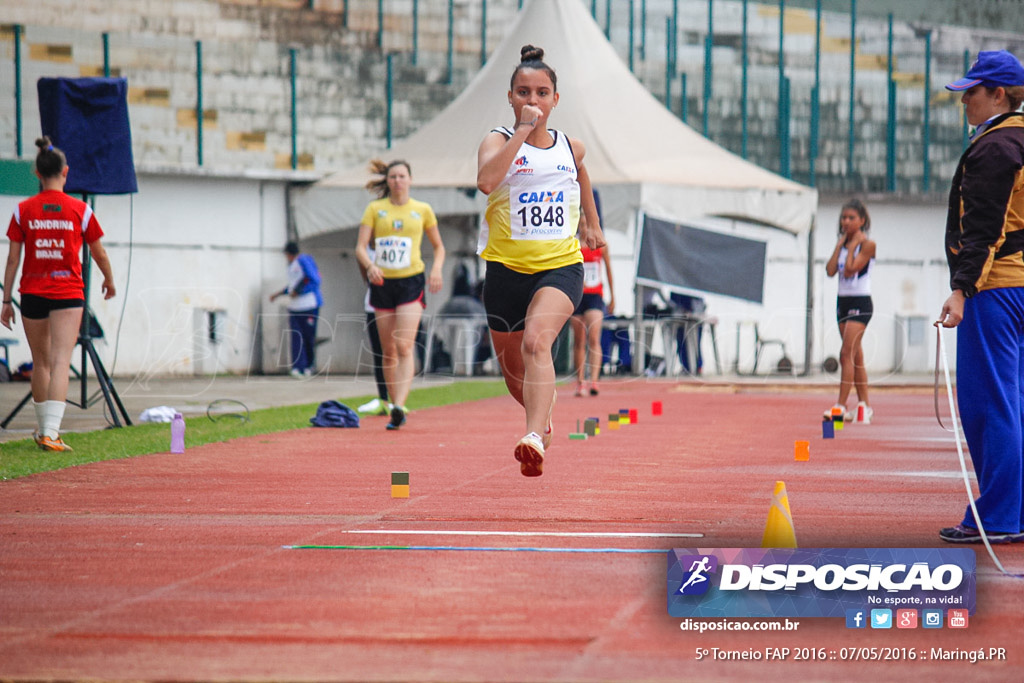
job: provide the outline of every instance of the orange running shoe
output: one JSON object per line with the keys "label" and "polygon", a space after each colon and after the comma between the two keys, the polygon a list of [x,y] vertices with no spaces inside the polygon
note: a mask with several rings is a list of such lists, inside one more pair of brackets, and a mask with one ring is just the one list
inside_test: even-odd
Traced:
{"label": "orange running shoe", "polygon": [[59,435],[54,440],[44,435],[39,439],[38,444],[41,449],[53,452],[69,452],[73,450],[70,446],[63,442]]}

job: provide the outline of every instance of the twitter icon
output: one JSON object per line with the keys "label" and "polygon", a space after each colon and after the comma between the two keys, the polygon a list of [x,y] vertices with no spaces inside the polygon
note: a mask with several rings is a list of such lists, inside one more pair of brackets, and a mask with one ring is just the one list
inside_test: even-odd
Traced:
{"label": "twitter icon", "polygon": [[889,609],[871,609],[871,627],[875,629],[892,629],[892,611]]}

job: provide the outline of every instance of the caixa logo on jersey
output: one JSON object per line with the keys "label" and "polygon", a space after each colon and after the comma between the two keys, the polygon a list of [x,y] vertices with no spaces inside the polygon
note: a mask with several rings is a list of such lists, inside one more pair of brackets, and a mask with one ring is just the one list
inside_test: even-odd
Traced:
{"label": "caixa logo on jersey", "polygon": [[668,553],[667,592],[669,615],[677,617],[844,617],[848,608],[960,608],[975,614],[976,558],[973,550],[964,548],[842,548],[794,549],[728,548],[695,549],[672,549]]}

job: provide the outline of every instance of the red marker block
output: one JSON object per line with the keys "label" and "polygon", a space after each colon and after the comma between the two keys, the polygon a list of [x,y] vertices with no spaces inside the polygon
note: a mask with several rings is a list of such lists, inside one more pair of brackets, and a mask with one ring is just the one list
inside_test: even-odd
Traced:
{"label": "red marker block", "polygon": [[638,421],[638,410],[634,408],[629,410],[629,419],[631,424],[636,424]]}
{"label": "red marker block", "polygon": [[652,415],[657,416],[662,416],[662,410],[663,406],[661,401],[652,401]]}

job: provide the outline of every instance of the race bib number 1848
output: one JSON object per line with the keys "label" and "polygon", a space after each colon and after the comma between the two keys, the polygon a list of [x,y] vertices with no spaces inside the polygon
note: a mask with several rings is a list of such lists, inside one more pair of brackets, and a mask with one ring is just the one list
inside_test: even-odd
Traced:
{"label": "race bib number 1848", "polygon": [[513,239],[530,240],[558,240],[568,237],[569,215],[569,203],[565,191],[524,191],[512,194],[510,198],[511,212],[511,235]]}

